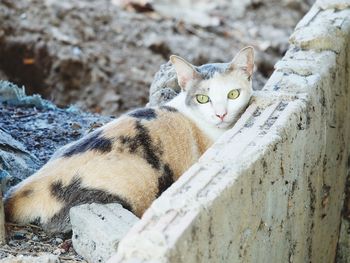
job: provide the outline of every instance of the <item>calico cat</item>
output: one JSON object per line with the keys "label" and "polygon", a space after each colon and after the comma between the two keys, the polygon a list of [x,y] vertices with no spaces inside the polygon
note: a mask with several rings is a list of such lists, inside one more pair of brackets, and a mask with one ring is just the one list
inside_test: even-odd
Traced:
{"label": "calico cat", "polygon": [[48,232],[65,232],[70,231],[69,208],[84,203],[107,203],[116,202],[140,217],[153,201],[188,169],[208,148],[217,138],[233,125],[247,105],[252,95],[252,85],[251,80],[254,64],[254,52],[252,47],[246,47],[240,51],[230,63],[207,64],[197,67],[176,56],[170,58],[176,70],[178,82],[183,91],[164,106],[152,108],[143,108],[132,111],[107,124],[59,150],[40,170],[11,189],[5,197],[5,212],[7,220],[20,223],[37,222]]}

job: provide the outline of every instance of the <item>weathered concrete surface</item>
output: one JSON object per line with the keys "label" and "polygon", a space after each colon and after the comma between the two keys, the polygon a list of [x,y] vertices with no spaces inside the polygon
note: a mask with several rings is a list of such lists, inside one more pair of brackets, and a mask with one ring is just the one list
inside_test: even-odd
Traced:
{"label": "weathered concrete surface", "polygon": [[336,261],[334,262],[341,263],[346,263],[350,262],[350,222],[348,218],[346,220],[344,217],[341,224],[340,235],[338,244]]}
{"label": "weathered concrete surface", "polygon": [[76,252],[87,260],[92,263],[104,262],[117,250],[119,242],[125,235],[128,231],[139,219],[129,211],[124,209],[121,205],[116,203],[104,205],[92,203],[94,204],[87,204],[74,207],[70,209],[70,218],[72,226],[73,234],[72,240],[73,246]]}
{"label": "weathered concrete surface", "polygon": [[336,256],[348,163],[350,144],[350,99],[349,95],[350,23],[350,9],[347,1],[318,1],[297,27],[290,40],[291,46],[283,59],[276,66],[275,72],[262,91],[257,93],[254,100],[233,129],[229,131],[191,168],[157,200],[120,243],[118,253],[108,262],[299,262],[333,262]]}

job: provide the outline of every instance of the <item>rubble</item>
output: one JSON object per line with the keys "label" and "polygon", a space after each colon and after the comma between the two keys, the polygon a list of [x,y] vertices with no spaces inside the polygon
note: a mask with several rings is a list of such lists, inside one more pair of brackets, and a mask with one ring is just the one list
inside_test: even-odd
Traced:
{"label": "rubble", "polygon": [[12,257],[12,256],[2,260],[0,260],[0,263],[60,263],[59,257],[51,254],[44,254],[46,255],[36,256],[38,257],[29,256],[25,256],[21,255],[16,257]]}
{"label": "rubble", "polygon": [[117,203],[103,205],[94,203],[92,204],[86,204],[71,208],[70,213],[70,218],[72,226],[73,234],[72,236],[73,246],[76,252],[87,260],[92,263],[106,262],[111,255],[117,251],[119,242],[133,225],[140,219]]}
{"label": "rubble", "polygon": [[[0,76],[27,88],[28,94],[38,93],[60,106],[75,104],[85,110],[107,114],[118,114],[147,103],[150,84],[160,65],[166,63],[170,54],[177,54],[196,65],[212,62],[228,62],[238,50],[247,45],[253,45],[257,52],[257,70],[254,81],[254,89],[260,89],[272,72],[274,63],[283,55],[287,48],[289,35],[312,1],[286,0],[282,1],[272,0],[266,1],[248,0],[236,2],[222,0],[214,2],[205,0],[197,1],[184,1],[110,0],[69,2],[65,1],[49,0],[39,2],[22,0],[16,1],[4,0],[0,4]],[[284,19],[279,19],[282,11]],[[115,1],[122,4],[116,6]],[[193,4],[197,8],[190,8]]]}

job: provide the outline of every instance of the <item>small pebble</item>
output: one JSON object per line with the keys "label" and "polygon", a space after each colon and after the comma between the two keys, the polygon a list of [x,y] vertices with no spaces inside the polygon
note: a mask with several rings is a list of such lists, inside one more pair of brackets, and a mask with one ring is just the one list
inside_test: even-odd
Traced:
{"label": "small pebble", "polygon": [[66,240],[60,245],[60,248],[64,250],[65,252],[70,251],[68,250],[72,247],[72,243],[70,239]]}
{"label": "small pebble", "polygon": [[63,241],[61,238],[56,238],[52,240],[52,242],[54,245],[58,245],[64,242]]}
{"label": "small pebble", "polygon": [[73,122],[75,123],[70,123],[71,128],[74,130],[78,130],[82,128],[80,124],[78,123]]}
{"label": "small pebble", "polygon": [[58,248],[56,249],[52,252],[54,255],[62,255],[60,254],[65,253],[65,250]]}
{"label": "small pebble", "polygon": [[17,240],[21,240],[26,238],[25,234],[21,232],[15,232],[13,236],[13,239]]}
{"label": "small pebble", "polygon": [[17,244],[17,242],[13,240],[10,240],[8,243],[9,246],[16,246]]}
{"label": "small pebble", "polygon": [[36,242],[40,240],[39,239],[38,236],[34,235],[33,234],[32,240]]}

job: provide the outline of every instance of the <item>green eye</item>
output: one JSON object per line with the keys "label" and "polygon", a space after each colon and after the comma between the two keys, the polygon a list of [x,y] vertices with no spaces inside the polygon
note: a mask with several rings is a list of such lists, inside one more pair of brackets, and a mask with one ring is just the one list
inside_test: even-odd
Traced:
{"label": "green eye", "polygon": [[200,95],[196,95],[196,99],[198,103],[203,104],[208,103],[210,100],[208,96],[206,95],[198,94]]}
{"label": "green eye", "polygon": [[234,99],[238,98],[240,94],[239,90],[238,89],[234,89],[230,91],[227,96],[228,98],[233,100]]}

